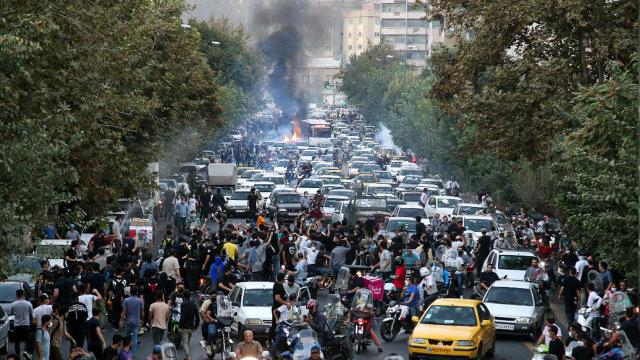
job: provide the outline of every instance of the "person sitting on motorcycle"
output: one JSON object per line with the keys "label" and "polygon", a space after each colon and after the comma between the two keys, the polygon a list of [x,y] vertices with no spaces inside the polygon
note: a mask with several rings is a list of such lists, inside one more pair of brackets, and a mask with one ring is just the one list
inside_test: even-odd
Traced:
{"label": "person sitting on motorcycle", "polygon": [[362,288],[366,288],[366,285],[363,278],[360,276],[359,272],[358,272],[351,274],[351,278],[348,285],[349,286],[347,292],[346,290],[346,295],[349,300],[350,300],[357,291],[358,289]]}
{"label": "person sitting on motorcycle", "polygon": [[321,348],[316,345],[317,346],[313,346],[311,349],[309,360],[320,360],[321,358]]}
{"label": "person sitting on motorcycle", "polygon": [[394,261],[396,268],[395,273],[393,277],[393,283],[396,289],[396,292],[399,302],[401,298],[401,293],[404,287],[404,282],[406,274],[406,270],[404,265],[404,261],[401,256],[397,256]]}
{"label": "person sitting on motorcycle", "polygon": [[480,279],[479,277],[480,282],[479,284],[481,289],[484,291],[488,290],[491,285],[500,278],[498,276],[493,270],[494,267],[493,264],[489,263],[486,270],[480,274]]}
{"label": "person sitting on motorcycle", "polygon": [[208,346],[210,346],[214,343],[217,332],[218,325],[218,321],[216,317],[217,309],[217,304],[214,297],[212,297],[213,300],[209,299],[209,304],[205,311],[203,315],[203,324],[206,328]]}
{"label": "person sitting on motorcycle", "polygon": [[305,316],[305,320],[313,330],[317,333],[319,341],[322,345],[324,343],[327,327],[327,322],[326,318],[322,312],[318,310],[318,305],[316,301],[312,299],[313,300],[309,300],[306,306],[308,310],[308,315]]}
{"label": "person sitting on motorcycle", "polygon": [[615,331],[611,338],[603,344],[604,348],[609,347],[617,343],[621,335],[620,331],[624,331],[628,340],[635,349],[638,350],[640,345],[640,331],[638,327],[638,320],[634,312],[634,307],[627,307],[625,311],[625,316],[621,320],[619,329]]}
{"label": "person sitting on motorcycle", "polygon": [[384,352],[380,341],[377,336],[375,331],[373,328],[373,324],[375,321],[375,316],[373,312],[373,309],[370,304],[366,306],[358,306],[354,311],[353,307],[352,310],[349,314],[349,320],[354,318],[353,312],[357,313],[362,318],[367,320],[365,331],[367,331],[372,340],[377,347],[379,353]]}
{"label": "person sitting on motorcycle", "polygon": [[415,281],[413,276],[409,276],[405,283],[405,287],[403,291],[403,299],[405,300],[401,303],[409,307],[409,312],[410,316],[418,316],[418,311],[419,291],[418,287],[415,285]]}
{"label": "person sitting on motorcycle", "polygon": [[436,281],[431,271],[428,268],[424,267],[420,269],[420,276],[422,277],[422,281],[418,286],[420,291],[419,294],[421,298],[420,301],[423,310],[426,310],[433,301],[437,299],[438,294],[438,290]]}
{"label": "person sitting on motorcycle", "polygon": [[245,330],[243,334],[243,341],[238,344],[235,349],[236,360],[241,360],[242,358],[253,357],[262,360],[262,347],[260,343],[253,340],[253,332],[250,330]]}

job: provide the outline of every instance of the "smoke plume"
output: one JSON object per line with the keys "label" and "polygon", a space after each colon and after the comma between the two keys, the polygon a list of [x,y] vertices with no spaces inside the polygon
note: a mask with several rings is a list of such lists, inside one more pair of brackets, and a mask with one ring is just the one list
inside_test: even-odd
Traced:
{"label": "smoke plume", "polygon": [[375,136],[375,140],[379,142],[383,147],[388,148],[392,148],[396,150],[396,151],[400,151],[400,148],[394,143],[392,134],[390,129],[380,122],[378,125],[379,129]]}
{"label": "smoke plume", "polygon": [[258,40],[258,46],[265,56],[269,65],[270,70],[267,83],[270,95],[282,111],[282,118],[277,121],[281,124],[306,118],[308,101],[303,96],[300,87],[300,72],[304,71],[305,65],[309,55],[308,49],[320,46],[326,36],[326,28],[323,24],[327,12],[323,14],[322,7],[315,5],[313,0],[265,0],[254,9],[252,25],[254,34],[263,34],[263,38]]}

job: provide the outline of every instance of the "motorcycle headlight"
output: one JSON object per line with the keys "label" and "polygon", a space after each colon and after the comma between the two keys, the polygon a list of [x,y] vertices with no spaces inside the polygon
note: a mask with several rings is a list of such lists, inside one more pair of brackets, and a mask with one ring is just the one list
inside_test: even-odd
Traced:
{"label": "motorcycle headlight", "polygon": [[540,261],[539,266],[540,268],[544,268],[546,265],[545,261]]}
{"label": "motorcycle headlight", "polygon": [[410,339],[410,343],[417,344],[423,344],[425,343],[425,339],[423,338],[419,338],[413,337]]}
{"label": "motorcycle headlight", "polygon": [[474,341],[472,340],[458,340],[457,343],[458,346],[462,346],[467,347],[474,346]]}
{"label": "motorcycle headlight", "polygon": [[248,325],[261,325],[263,320],[255,318],[250,318],[252,319],[246,319],[245,323]]}
{"label": "motorcycle headlight", "polygon": [[520,317],[516,319],[516,323],[524,324],[528,324],[532,322],[532,318],[528,317]]}

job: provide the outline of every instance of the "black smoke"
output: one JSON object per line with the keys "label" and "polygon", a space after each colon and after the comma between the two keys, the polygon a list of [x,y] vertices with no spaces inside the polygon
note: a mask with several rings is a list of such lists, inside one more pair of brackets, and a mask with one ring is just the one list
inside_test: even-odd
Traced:
{"label": "black smoke", "polygon": [[267,61],[269,70],[268,81],[268,89],[274,101],[281,109],[283,114],[280,124],[287,124],[293,120],[298,120],[306,118],[308,100],[304,98],[304,93],[300,87],[300,73],[304,70],[310,51],[319,46],[327,39],[327,32],[328,14],[327,9],[313,0],[263,0],[254,9],[252,25],[254,28],[252,32],[257,35],[258,47],[264,54]]}

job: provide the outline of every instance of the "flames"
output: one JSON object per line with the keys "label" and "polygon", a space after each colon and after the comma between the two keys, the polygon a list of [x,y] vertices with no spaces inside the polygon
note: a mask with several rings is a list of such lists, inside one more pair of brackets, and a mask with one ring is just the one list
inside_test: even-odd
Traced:
{"label": "flames", "polygon": [[301,139],[300,138],[295,132],[290,136],[285,135],[283,138],[283,141],[286,143],[293,143]]}

